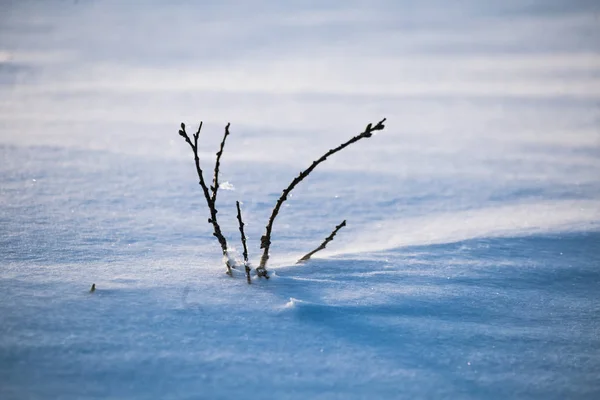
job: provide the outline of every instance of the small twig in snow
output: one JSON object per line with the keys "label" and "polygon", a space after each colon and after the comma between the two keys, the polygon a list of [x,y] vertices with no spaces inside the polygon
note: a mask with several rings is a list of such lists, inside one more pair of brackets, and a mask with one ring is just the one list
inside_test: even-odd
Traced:
{"label": "small twig in snow", "polygon": [[243,248],[244,266],[248,284],[251,284],[251,274],[250,276],[251,269],[248,260],[248,254],[246,242],[246,237],[244,231],[244,224],[241,213],[240,205],[239,201],[236,201],[237,213],[237,218],[239,223],[239,227]]}
{"label": "small twig in snow", "polygon": [[298,260],[297,263],[302,263],[310,259],[310,257],[319,251],[325,249],[328,243],[333,240],[338,231],[343,227],[346,226],[346,220],[343,221],[343,222],[336,226],[334,230],[331,233],[321,244],[321,245],[312,251],[308,253]]}

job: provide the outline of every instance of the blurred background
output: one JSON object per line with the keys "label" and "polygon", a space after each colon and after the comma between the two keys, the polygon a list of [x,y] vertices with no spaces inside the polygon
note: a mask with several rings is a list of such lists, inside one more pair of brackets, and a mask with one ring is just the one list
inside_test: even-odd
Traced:
{"label": "blurred background", "polygon": [[[193,128],[203,119],[202,149],[209,172],[225,123],[232,122],[232,132],[223,161],[224,181],[230,181],[239,192],[224,201],[275,202],[267,194],[280,191],[296,173],[329,148],[359,132],[367,123],[388,117],[387,131],[332,158],[318,170],[337,174],[333,180],[306,182],[306,192],[321,193],[329,200],[345,194],[367,234],[357,240],[367,249],[459,239],[496,232],[565,228],[588,229],[600,217],[600,5],[595,1],[349,1],[248,1],[3,1],[0,6],[0,139],[4,178],[47,156],[39,168],[46,171],[61,165],[69,172],[59,187],[81,192],[77,179],[90,183],[81,196],[98,200],[123,189],[106,188],[108,165],[128,165],[119,170],[136,170],[122,182],[143,181],[140,170],[169,179],[183,174],[182,182],[195,182],[189,151],[176,132],[181,121]],[[11,191],[4,181],[2,199],[5,219],[28,210],[8,211],[7,205],[22,206],[22,185]],[[365,226],[373,218],[391,221],[383,236],[366,243],[382,226]],[[412,220],[413,228],[402,230],[399,220],[436,213],[433,221]],[[469,216],[470,226],[458,232],[446,230]],[[336,215],[322,225],[332,227],[345,217]],[[413,227],[434,223],[418,235]],[[251,236],[259,236],[264,222],[259,222]],[[377,207],[376,217],[361,212]],[[357,181],[356,171],[370,176]],[[458,213],[475,209],[474,217]],[[166,172],[167,165],[181,172]],[[82,171],[98,172],[94,177]]]}

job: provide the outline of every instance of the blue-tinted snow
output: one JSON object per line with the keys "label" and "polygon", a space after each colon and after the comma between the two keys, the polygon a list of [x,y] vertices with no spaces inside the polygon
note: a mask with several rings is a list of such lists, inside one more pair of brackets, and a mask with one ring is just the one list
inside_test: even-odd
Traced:
{"label": "blue-tinted snow", "polygon": [[[499,398],[598,398],[600,394],[600,74],[598,6],[594,1],[498,2],[393,1],[308,2],[145,2],[90,1],[2,2],[0,10],[0,399],[90,398],[293,398]],[[248,286],[242,276],[225,277],[218,245],[211,233],[189,150],[176,132],[182,120],[192,129],[203,118],[202,156],[209,172],[226,122],[233,123],[222,163],[222,180],[236,189],[219,191],[219,219],[232,247],[239,247],[234,201],[242,201],[252,261],[259,260],[259,239],[273,204],[289,181],[318,155],[383,117],[389,118],[386,130],[329,159],[293,192],[276,221],[272,249],[272,279]],[[315,246],[344,218],[349,222],[327,249],[302,267],[292,263]]]}

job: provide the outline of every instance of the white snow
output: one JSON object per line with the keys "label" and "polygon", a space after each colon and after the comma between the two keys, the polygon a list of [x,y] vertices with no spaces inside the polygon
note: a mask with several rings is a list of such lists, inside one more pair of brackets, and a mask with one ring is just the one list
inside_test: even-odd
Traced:
{"label": "white snow", "polygon": [[[335,4],[273,1],[136,3],[119,1],[51,2],[1,2],[0,16],[0,399],[424,399],[592,399],[600,397],[600,170],[598,6],[589,2],[462,1],[450,7],[447,2],[353,1]],[[260,240],[271,210],[285,186],[318,156],[386,116],[386,129],[330,158],[290,195],[274,225],[269,281],[256,279],[248,286],[242,268],[227,277],[220,247],[214,237],[189,148],[176,133],[181,121],[191,128],[205,120],[199,142],[202,167],[209,182],[225,124],[232,123],[221,165],[218,217],[229,244],[228,259],[242,265],[235,201],[241,201],[252,265],[258,265]],[[324,250],[300,266],[295,260],[318,245],[343,218],[349,223]]]}
{"label": "white snow", "polygon": [[224,182],[219,185],[220,190],[221,189],[226,190],[235,190],[235,189],[234,185],[229,182]]}

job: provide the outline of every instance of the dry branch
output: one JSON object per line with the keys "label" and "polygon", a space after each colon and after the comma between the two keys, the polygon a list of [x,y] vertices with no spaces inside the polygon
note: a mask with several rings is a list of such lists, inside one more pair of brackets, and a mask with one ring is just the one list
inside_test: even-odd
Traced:
{"label": "dry branch", "polygon": [[236,201],[237,213],[237,218],[239,223],[239,227],[243,249],[244,264],[246,276],[248,284],[251,284],[251,278],[250,274],[251,270],[248,260],[248,255],[246,241],[246,237],[244,231],[244,223],[242,219],[240,205],[239,201]]}
{"label": "dry branch", "polygon": [[228,123],[225,128],[225,132],[219,150],[216,154],[216,161],[214,170],[213,183],[211,187],[212,193],[212,202],[216,204],[216,198],[219,187],[218,174],[219,176],[220,159],[223,153],[225,142],[227,138],[230,133],[229,131],[230,123]]}
{"label": "dry branch", "polygon": [[335,228],[327,238],[322,242],[320,246],[305,255],[297,261],[297,264],[300,263],[304,262],[310,259],[310,257],[319,251],[325,249],[328,243],[333,240],[338,231],[343,227],[346,226],[346,220],[344,220],[344,221],[335,227]]}
{"label": "dry branch", "polygon": [[[227,274],[231,276],[232,275],[231,268],[236,267],[231,264],[227,251],[227,242],[218,223],[217,216],[217,210],[215,206],[216,192],[216,186],[213,190],[212,197],[206,184],[201,167],[198,151],[198,140],[202,127],[202,123],[201,121],[197,132],[193,134],[193,143],[186,131],[185,124],[181,122],[181,128],[178,135],[182,136],[191,148],[194,154],[195,163],[197,174],[199,179],[199,183],[202,189],[208,206],[210,211],[210,217],[207,221],[212,224],[214,230],[213,234],[217,239],[222,249],[223,256],[225,257],[226,261]],[[229,125],[228,123],[220,150],[217,154],[217,163],[215,166],[215,181],[218,182],[218,164],[220,156],[219,153],[222,153],[225,140],[229,132]]]}
{"label": "dry branch", "polygon": [[273,225],[281,207],[287,198],[290,192],[305,178],[321,163],[330,156],[340,151],[350,145],[362,139],[371,137],[374,131],[384,130],[384,122],[387,120],[384,118],[374,126],[370,123],[367,126],[364,131],[346,142],[335,148],[331,149],[317,160],[312,163],[310,167],[300,173],[283,192],[273,209],[267,225],[265,234],[261,238],[261,249],[263,249],[263,253],[261,257],[260,264],[256,269],[258,277],[268,277],[268,273],[266,266],[269,256],[269,251],[271,243],[271,237]]}

